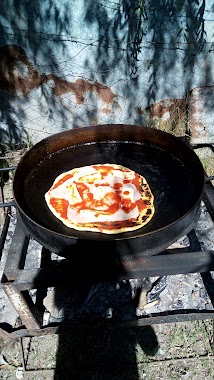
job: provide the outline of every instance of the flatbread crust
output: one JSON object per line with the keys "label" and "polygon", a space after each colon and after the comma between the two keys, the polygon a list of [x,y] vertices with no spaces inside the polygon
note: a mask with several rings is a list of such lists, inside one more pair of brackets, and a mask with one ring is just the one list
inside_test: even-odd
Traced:
{"label": "flatbread crust", "polygon": [[116,234],[139,229],[148,223],[152,218],[155,212],[154,205],[154,197],[146,180],[143,176],[123,166],[115,164],[97,164],[73,169],[58,176],[49,190],[45,195],[46,202],[51,212],[68,227],[81,231],[85,231],[98,232],[106,234]]}

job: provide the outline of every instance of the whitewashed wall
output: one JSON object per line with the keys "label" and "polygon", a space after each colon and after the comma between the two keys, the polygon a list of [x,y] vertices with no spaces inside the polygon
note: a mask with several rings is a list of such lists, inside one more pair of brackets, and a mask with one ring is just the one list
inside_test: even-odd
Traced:
{"label": "whitewashed wall", "polygon": [[3,0],[0,11],[0,138],[3,143],[7,141],[18,143],[24,141],[37,142],[46,136],[62,130],[100,123],[128,123],[147,124],[152,121],[163,122],[172,119],[177,123],[185,112],[188,118],[188,125],[195,141],[214,141],[214,118],[213,113],[214,91],[214,5],[212,0],[187,1],[177,0],[146,1],[134,0],[49,0],[33,2],[21,0]]}

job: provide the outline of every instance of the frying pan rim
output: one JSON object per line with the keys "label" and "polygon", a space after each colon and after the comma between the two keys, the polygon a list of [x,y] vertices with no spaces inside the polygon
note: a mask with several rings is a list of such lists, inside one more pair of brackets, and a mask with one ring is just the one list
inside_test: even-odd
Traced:
{"label": "frying pan rim", "polygon": [[[204,192],[205,182],[205,172],[203,172],[203,184],[200,195],[192,207],[183,215],[179,218],[172,222],[164,226],[148,232],[139,234],[133,236],[125,237],[122,236],[130,232],[126,232],[117,234],[108,234],[100,233],[101,237],[101,240],[105,241],[124,240],[140,238],[156,234],[165,230],[169,229],[170,226],[177,224],[188,216],[196,207],[201,201]],[[38,228],[45,232],[45,231],[60,237],[63,238],[75,240],[81,239],[86,240],[100,240],[97,238],[93,237],[94,234],[99,234],[99,232],[86,231],[81,231],[73,229],[70,229],[77,233],[81,235],[86,233],[92,236],[91,238],[87,238],[78,236],[73,236],[61,233],[47,227],[45,227],[34,220],[29,216],[26,213],[19,204],[19,202],[17,201],[14,189],[14,182],[13,180],[13,193],[16,207],[19,211],[21,215]],[[116,125],[122,127],[139,127],[146,130],[150,127],[136,124],[101,124],[97,126],[87,126],[81,127],[80,130],[94,129],[94,127],[112,127]],[[71,130],[62,131],[55,134],[47,137],[35,144],[33,148],[34,148],[41,143],[53,137],[57,138],[55,137],[71,132]],[[171,138],[176,140],[181,143],[186,144],[175,136],[171,134],[161,130],[157,130],[158,134],[166,135]],[[14,174],[14,179],[15,180],[18,167],[21,165],[25,157],[29,151],[20,159]],[[139,233],[144,226],[133,232]],[[78,128],[72,129],[75,133],[79,130]],[[198,157],[194,151],[191,152],[195,154],[199,162],[200,161]],[[113,141],[112,139],[108,141]],[[24,225],[26,223],[23,221]],[[82,144],[86,144],[86,142]],[[120,237],[117,236],[120,235]]]}

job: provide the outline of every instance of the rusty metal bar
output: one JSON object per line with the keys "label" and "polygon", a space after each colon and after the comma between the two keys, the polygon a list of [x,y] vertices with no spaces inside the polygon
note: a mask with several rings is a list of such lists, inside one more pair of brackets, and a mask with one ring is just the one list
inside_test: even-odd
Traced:
{"label": "rusty metal bar", "polygon": [[213,307],[214,307],[214,280],[211,275],[211,273],[207,272],[205,273],[201,273],[201,277],[205,288],[209,297]]}
{"label": "rusty metal bar", "polygon": [[[47,286],[43,287],[37,287],[36,298],[35,306],[36,306],[39,312],[44,314],[45,310],[45,305],[44,307],[43,301],[47,294]],[[45,248],[43,247],[42,246],[41,252],[41,256],[40,267],[43,268],[49,268],[52,264],[51,256],[51,252]]]}
{"label": "rusty metal bar", "polygon": [[[13,171],[17,168],[14,166],[10,166],[3,168],[5,167],[0,168],[0,181],[1,197],[0,208],[4,208],[4,212],[6,212],[6,208],[9,207],[14,206],[14,202],[5,202],[4,195],[4,187],[3,172],[6,172]],[[2,159],[4,159],[3,156]]]}
{"label": "rusty metal bar", "polygon": [[[94,268],[88,268],[88,272],[84,274],[83,281],[91,280],[95,283],[107,280],[120,280],[132,278],[143,278],[169,275],[193,273],[199,273],[208,272],[214,270],[214,251],[201,251],[197,252],[179,253],[164,254],[141,258],[137,258],[124,261],[122,267],[118,267],[113,276],[110,274],[102,273],[102,268],[96,267],[96,274]],[[79,269],[74,265],[70,265],[69,262],[65,263],[63,262],[61,267],[61,263],[57,263],[49,268],[27,269],[16,271],[16,277],[13,284],[18,290],[26,290],[43,288],[53,286],[68,286],[74,284],[80,275]]]}
{"label": "rusty metal bar", "polygon": [[15,229],[11,244],[8,253],[8,257],[5,266],[4,273],[9,281],[15,280],[16,276],[17,270],[20,269],[24,268],[25,257],[26,255],[27,249],[29,242],[29,237],[27,237],[20,227],[18,223],[17,222]]}
{"label": "rusty metal bar", "polygon": [[1,202],[0,204],[0,208],[4,208],[14,206],[14,201],[9,201],[11,202]]}
{"label": "rusty metal bar", "polygon": [[34,304],[33,303],[31,298],[28,293],[18,291],[17,287],[12,284],[3,284],[2,287],[11,303],[14,307],[21,319],[23,323],[23,325],[25,325],[28,330],[36,330],[41,328],[41,324],[39,320],[40,319],[37,311]]}
{"label": "rusty metal bar", "polygon": [[117,321],[107,320],[103,321],[81,322],[66,321],[66,323],[60,322],[54,325],[50,325],[43,327],[40,329],[31,330],[23,328],[13,331],[9,334],[11,338],[16,339],[21,337],[25,337],[42,336],[54,334],[68,334],[75,330],[79,328],[84,329],[88,331],[91,329],[96,329],[108,327],[109,328],[123,328],[140,327],[149,325],[158,324],[186,322],[200,320],[214,320],[214,311],[198,311],[198,312],[190,310],[176,310],[173,312],[169,312],[169,314],[160,314],[153,316],[147,317],[143,317],[138,319],[127,321]]}
{"label": "rusty metal bar", "polygon": [[211,217],[214,222],[214,190],[213,186],[211,182],[209,182],[205,184],[204,194],[203,196],[203,200],[207,209],[207,210]]}
{"label": "rusty metal bar", "polygon": [[191,144],[192,148],[194,149],[209,148],[213,151],[211,152],[214,152],[214,142],[211,142],[207,143],[199,143]]}
{"label": "rusty metal bar", "polygon": [[13,171],[16,169],[16,166],[8,166],[10,167],[0,168],[0,172],[4,172]]}
{"label": "rusty metal bar", "polygon": [[[204,193],[203,198],[203,200],[210,215],[213,221],[214,221],[214,189],[212,184],[211,181],[213,178],[213,176],[208,177],[206,172],[205,174],[205,178],[208,182],[205,183]],[[209,148],[214,154],[214,142],[209,142],[211,143],[202,143],[192,144],[192,149]]]}
{"label": "rusty metal bar", "polygon": [[137,327],[155,324],[170,323],[175,323],[192,321],[205,320],[210,320],[208,319],[214,320],[214,310],[213,312],[209,311],[209,312],[204,311],[204,312],[201,311],[197,313],[195,312],[188,312],[184,310],[180,313],[167,315],[159,315],[152,317],[146,317],[131,321],[126,321],[121,323],[121,327]]}
{"label": "rusty metal bar", "polygon": [[134,261],[128,260],[123,264],[124,271],[132,274],[133,278],[150,277],[170,275],[180,274],[195,273],[201,273],[210,271],[214,270],[214,251],[200,251],[198,252],[189,252],[184,254],[180,253],[166,254],[162,254],[154,256],[142,258],[137,258]]}
{"label": "rusty metal bar", "polygon": [[0,238],[0,260],[2,255],[2,250],[3,250],[7,234],[10,221],[10,215],[11,209],[9,206],[8,209],[7,208],[4,224],[2,230],[2,232]]}

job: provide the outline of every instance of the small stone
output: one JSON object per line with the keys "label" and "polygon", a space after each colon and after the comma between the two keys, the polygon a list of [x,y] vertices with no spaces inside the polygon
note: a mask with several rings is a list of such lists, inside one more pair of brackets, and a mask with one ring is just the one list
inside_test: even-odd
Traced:
{"label": "small stone", "polygon": [[23,367],[19,367],[16,371],[16,378],[19,379],[23,379],[24,377],[24,371]]}

